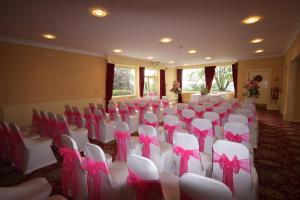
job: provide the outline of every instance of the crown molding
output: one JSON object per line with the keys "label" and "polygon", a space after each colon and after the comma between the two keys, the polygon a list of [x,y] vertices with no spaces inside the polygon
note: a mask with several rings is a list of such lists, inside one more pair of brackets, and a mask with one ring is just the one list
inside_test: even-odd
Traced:
{"label": "crown molding", "polygon": [[0,36],[0,41],[5,42],[20,44],[25,45],[37,47],[50,49],[62,51],[74,53],[86,55],[100,57],[104,57],[107,56],[103,53],[88,51],[77,49],[67,47],[58,45],[47,44],[45,43],[32,41],[19,39],[15,38],[5,37]]}
{"label": "crown molding", "polygon": [[297,37],[300,32],[300,18],[299,18],[295,25],[293,30],[292,33],[291,33],[285,48],[284,53],[286,53],[289,49]]}
{"label": "crown molding", "polygon": [[278,53],[280,54],[273,54],[269,55],[257,56],[246,57],[238,59],[238,61],[242,61],[253,60],[260,59],[269,58],[278,57],[282,57],[285,55],[282,53]]}

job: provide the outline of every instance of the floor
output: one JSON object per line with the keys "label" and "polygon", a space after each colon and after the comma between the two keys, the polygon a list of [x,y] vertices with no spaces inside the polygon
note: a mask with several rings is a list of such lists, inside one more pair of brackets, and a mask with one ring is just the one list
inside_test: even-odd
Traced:
{"label": "floor", "polygon": [[[283,122],[279,113],[275,111],[268,111],[261,109],[257,112],[260,124],[259,143],[259,147],[255,151],[255,166],[258,172],[259,180],[259,194],[260,200],[300,200],[300,123]],[[11,167],[7,162],[0,160],[0,186],[11,186],[36,177],[42,176],[46,177],[53,187],[53,194],[61,194],[60,181],[60,173],[61,161],[55,164],[45,168],[36,171],[26,176],[19,171]],[[112,143],[105,146],[98,144],[107,152],[115,156],[115,144]],[[97,143],[94,140],[93,143]]]}

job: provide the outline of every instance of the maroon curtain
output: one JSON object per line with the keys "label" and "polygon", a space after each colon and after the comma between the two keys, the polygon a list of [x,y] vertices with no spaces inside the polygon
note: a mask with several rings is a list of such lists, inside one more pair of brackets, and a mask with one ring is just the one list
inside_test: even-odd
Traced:
{"label": "maroon curtain", "polygon": [[114,74],[115,64],[109,63],[107,63],[106,80],[106,109],[107,111],[107,108],[108,104],[112,97],[113,90]]}
{"label": "maroon curtain", "polygon": [[205,67],[205,78],[206,86],[209,91],[211,90],[213,80],[215,73],[215,67],[217,66],[208,66],[210,67]]}
{"label": "maroon curtain", "polygon": [[235,98],[237,98],[237,88],[238,90],[237,86],[238,74],[238,63],[236,63],[232,65],[232,75],[234,87],[235,93]]}
{"label": "maroon curtain", "polygon": [[144,87],[144,75],[145,67],[139,67],[139,85],[140,97],[143,97]]}
{"label": "maroon curtain", "polygon": [[[182,87],[182,69],[177,69],[177,80],[180,84],[181,89]],[[182,103],[182,96],[180,92],[178,95],[178,103]]]}
{"label": "maroon curtain", "polygon": [[166,90],[165,75],[165,70],[160,70],[160,98],[161,100],[162,96],[166,96]]}

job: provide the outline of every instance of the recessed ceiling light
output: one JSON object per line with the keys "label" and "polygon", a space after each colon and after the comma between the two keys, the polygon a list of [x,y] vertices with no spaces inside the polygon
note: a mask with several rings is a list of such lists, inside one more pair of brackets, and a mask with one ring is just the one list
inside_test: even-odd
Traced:
{"label": "recessed ceiling light", "polygon": [[99,8],[91,8],[90,11],[91,14],[96,17],[104,17],[108,15],[107,11],[103,10],[105,9]]}
{"label": "recessed ceiling light", "polygon": [[210,60],[212,58],[210,57],[205,57],[206,60]]}
{"label": "recessed ceiling light", "polygon": [[174,63],[174,61],[170,61],[167,63],[172,64]]}
{"label": "recessed ceiling light", "polygon": [[42,33],[42,37],[46,39],[54,39],[57,37],[55,35],[47,33],[44,33],[43,35]]}
{"label": "recessed ceiling light", "polygon": [[251,43],[259,43],[263,41],[265,39],[260,38],[256,38],[252,40],[251,39]]}
{"label": "recessed ceiling light", "polygon": [[165,38],[161,38],[160,41],[163,43],[169,43],[173,40],[172,39],[168,37],[163,37]]}
{"label": "recessed ceiling light", "polygon": [[245,24],[252,24],[257,22],[261,20],[262,17],[260,16],[251,16],[246,18],[243,20],[244,25]]}
{"label": "recessed ceiling light", "polygon": [[189,66],[187,64],[183,64],[183,66]]}
{"label": "recessed ceiling light", "polygon": [[121,53],[123,51],[120,49],[114,49],[113,51],[116,53]]}
{"label": "recessed ceiling light", "polygon": [[188,53],[193,54],[197,52],[197,50],[192,49],[188,51]]}
{"label": "recessed ceiling light", "polygon": [[153,59],[153,57],[149,56],[146,58],[149,60]]}
{"label": "recessed ceiling light", "polygon": [[265,51],[263,49],[259,49],[254,51],[256,52],[254,53],[261,53]]}

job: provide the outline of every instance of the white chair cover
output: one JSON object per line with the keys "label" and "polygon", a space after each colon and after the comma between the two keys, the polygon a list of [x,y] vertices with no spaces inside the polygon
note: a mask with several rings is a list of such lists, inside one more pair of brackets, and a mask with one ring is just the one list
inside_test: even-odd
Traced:
{"label": "white chair cover", "polygon": [[120,114],[121,120],[126,122],[128,124],[130,132],[132,133],[137,131],[139,124],[139,120],[137,116],[135,115],[130,114],[129,110],[126,104],[121,104],[119,108],[119,112]]}
{"label": "white chair cover", "polygon": [[96,136],[96,140],[98,140],[103,143],[107,143],[113,140],[114,140],[113,127],[114,121],[107,120],[103,119],[103,116],[101,111],[97,109],[94,112],[94,116],[98,119],[97,122],[97,123],[99,127],[99,135],[98,139]]}
{"label": "white chair cover", "polygon": [[190,109],[183,109],[182,112],[182,120],[181,120],[183,123],[183,127],[186,128],[184,129],[188,131],[190,130],[190,126],[193,119],[195,118],[196,114],[194,110]]}
{"label": "white chair cover", "polygon": [[143,124],[148,125],[154,127],[157,132],[157,136],[159,141],[165,142],[165,138],[164,131],[163,127],[159,126],[159,122],[157,117],[158,116],[153,113],[148,112],[144,114],[144,119]]}
{"label": "white chair cover", "polygon": [[206,119],[210,120],[214,128],[215,134],[216,137],[218,138],[222,138],[221,125],[220,118],[219,114],[218,114],[215,112],[205,112],[203,116]]}

